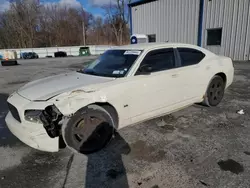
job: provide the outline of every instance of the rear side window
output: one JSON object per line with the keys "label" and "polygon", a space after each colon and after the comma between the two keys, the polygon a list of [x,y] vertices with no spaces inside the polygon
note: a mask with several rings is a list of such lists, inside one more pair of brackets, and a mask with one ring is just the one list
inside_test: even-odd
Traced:
{"label": "rear side window", "polygon": [[177,48],[179,52],[181,60],[182,67],[183,66],[188,66],[198,64],[205,56],[205,54],[197,50],[188,48]]}

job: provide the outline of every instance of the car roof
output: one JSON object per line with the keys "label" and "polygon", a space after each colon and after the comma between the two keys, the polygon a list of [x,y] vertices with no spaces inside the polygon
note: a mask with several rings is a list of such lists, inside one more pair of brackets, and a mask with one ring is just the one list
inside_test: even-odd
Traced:
{"label": "car roof", "polygon": [[213,53],[205,49],[195,45],[190,44],[178,43],[172,43],[166,42],[164,43],[147,43],[133,44],[121,46],[112,48],[112,49],[127,50],[150,50],[156,48],[174,48],[178,47],[189,48],[196,49],[202,51],[206,53],[210,53],[213,54]]}

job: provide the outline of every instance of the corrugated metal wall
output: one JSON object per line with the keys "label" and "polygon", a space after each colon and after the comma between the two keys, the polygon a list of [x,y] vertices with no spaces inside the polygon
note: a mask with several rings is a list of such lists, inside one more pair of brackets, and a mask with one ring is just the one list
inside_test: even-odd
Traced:
{"label": "corrugated metal wall", "polygon": [[[250,52],[250,0],[204,0],[204,6],[203,29],[203,35],[202,46],[208,49],[217,54],[228,56],[235,60],[249,60],[250,56],[249,54]],[[222,28],[222,41],[221,46],[206,46],[207,40],[207,30],[212,28]]]}
{"label": "corrugated metal wall", "polygon": [[[228,56],[235,60],[250,60],[250,0],[204,0],[203,22],[202,29],[202,47],[206,48],[217,54]],[[156,34],[157,42],[169,41],[170,42],[178,42],[195,44],[197,45],[198,38],[199,6],[201,0],[160,0],[132,7],[132,22],[133,34]],[[221,45],[215,46],[207,46],[207,29],[212,29],[214,28],[222,28],[222,41]]]}
{"label": "corrugated metal wall", "polygon": [[132,22],[133,34],[156,34],[156,38],[157,42],[167,41],[172,42],[180,42],[193,44],[197,44],[198,36],[198,30],[199,8],[199,4],[200,0],[160,0],[152,2],[132,7]]}

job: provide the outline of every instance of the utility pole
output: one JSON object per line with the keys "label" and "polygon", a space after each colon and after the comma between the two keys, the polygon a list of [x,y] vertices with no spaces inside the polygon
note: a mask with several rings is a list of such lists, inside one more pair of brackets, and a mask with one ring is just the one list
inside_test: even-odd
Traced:
{"label": "utility pole", "polygon": [[86,39],[85,26],[84,21],[82,22],[83,34],[83,43],[85,47],[86,45]]}

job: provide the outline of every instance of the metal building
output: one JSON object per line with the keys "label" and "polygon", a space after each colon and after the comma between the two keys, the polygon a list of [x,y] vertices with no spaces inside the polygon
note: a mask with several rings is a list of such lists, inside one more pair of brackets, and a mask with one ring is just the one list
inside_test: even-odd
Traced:
{"label": "metal building", "polygon": [[235,60],[250,60],[250,0],[142,0],[129,4],[130,9],[130,20],[131,34],[146,34],[148,37],[150,42],[177,42],[195,44],[208,49],[217,54],[228,56]]}

